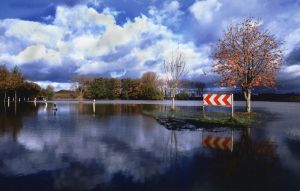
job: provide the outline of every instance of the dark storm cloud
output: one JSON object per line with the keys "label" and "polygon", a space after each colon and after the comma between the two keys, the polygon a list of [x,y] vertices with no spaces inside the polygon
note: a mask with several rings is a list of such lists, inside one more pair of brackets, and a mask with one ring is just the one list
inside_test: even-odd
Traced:
{"label": "dark storm cloud", "polygon": [[93,0],[33,0],[29,1],[19,0],[10,0],[6,1],[0,1],[1,12],[0,13],[0,19],[11,18],[16,18],[39,21],[43,21],[41,17],[45,17],[49,15],[54,16],[56,6],[61,5],[69,6],[71,7],[80,4],[87,4],[91,6],[95,6],[100,10],[106,7],[110,7],[118,11],[124,15],[120,15],[119,19],[122,23],[126,22],[126,18],[132,19],[137,16],[140,16],[141,12],[145,14],[148,10],[148,7],[151,3],[151,1],[131,1],[130,3],[126,0],[115,0],[111,1]]}
{"label": "dark storm cloud", "polygon": [[269,27],[271,32],[277,35],[294,28],[299,27],[299,23],[289,16],[295,15],[300,9],[300,1],[282,0],[265,1],[248,0],[242,1],[222,0],[217,1],[219,4],[219,8],[214,9],[210,12],[212,12],[212,19],[210,22],[206,22],[205,19],[201,19],[197,24],[192,27],[195,39],[198,44],[212,42],[214,43],[222,34],[229,24],[235,23],[236,21],[243,20],[249,18],[255,18],[263,20],[263,24],[266,28],[271,23],[281,25],[273,28]]}
{"label": "dark storm cloud", "polygon": [[292,50],[292,52],[288,54],[290,55],[288,55],[285,63],[287,64],[285,65],[289,65],[300,64],[300,43]]}
{"label": "dark storm cloud", "polygon": [[7,0],[9,1],[3,0],[5,1],[0,1],[0,5],[1,9],[0,14],[0,19],[11,18],[17,18],[29,20],[38,20],[42,21],[41,18],[50,15],[54,16],[53,15],[55,14],[55,10],[57,5],[62,5],[73,6],[79,3],[85,2],[82,0],[32,0],[28,1],[20,0]]}
{"label": "dark storm cloud", "polygon": [[145,66],[150,67],[152,67],[156,65],[157,64],[159,63],[155,60],[149,60],[145,62]]}
{"label": "dark storm cloud", "polygon": [[101,57],[100,59],[104,61],[105,62],[112,62],[120,59],[121,58],[122,58],[131,52],[131,49],[134,48],[130,45],[125,45],[127,46],[123,46],[117,47],[115,51],[109,53],[102,56]]}
{"label": "dark storm cloud", "polygon": [[152,35],[154,34],[150,34],[146,33],[144,35],[143,33],[141,38],[144,39],[140,42],[139,46],[141,49],[145,49],[152,46],[153,45],[158,41],[162,40],[163,38],[163,36],[162,35],[154,36]]}
{"label": "dark storm cloud", "polygon": [[74,64],[65,64],[57,66],[50,66],[45,63],[41,62],[37,62],[35,63],[26,64],[21,66],[20,67],[20,68],[28,80],[35,81],[42,81],[63,82],[71,82],[73,76],[77,74],[75,72],[77,68]]}
{"label": "dark storm cloud", "polygon": [[282,93],[299,93],[300,91],[300,76],[298,77],[294,77],[296,78],[290,79],[286,78],[286,79],[279,78],[279,80],[276,88],[277,92]]}

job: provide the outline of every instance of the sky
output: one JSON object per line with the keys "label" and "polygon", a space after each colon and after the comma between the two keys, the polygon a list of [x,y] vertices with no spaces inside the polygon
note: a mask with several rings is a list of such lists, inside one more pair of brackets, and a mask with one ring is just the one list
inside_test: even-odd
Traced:
{"label": "sky", "polygon": [[150,71],[162,73],[162,62],[178,49],[182,52],[185,57],[189,71],[187,78],[204,82],[211,88],[220,78],[210,71],[212,63],[211,54],[213,47],[229,25],[250,18],[260,19],[262,27],[266,28],[279,39],[284,41],[284,63],[278,74],[278,86],[271,91],[282,92],[300,92],[300,1],[296,0],[169,0],[35,0],[28,1],[19,0],[0,1],[0,64],[5,64],[9,67],[18,66],[29,80],[34,81],[43,86],[53,84],[56,90],[70,88],[73,75],[85,75],[123,78],[127,77],[138,78],[145,72]]}

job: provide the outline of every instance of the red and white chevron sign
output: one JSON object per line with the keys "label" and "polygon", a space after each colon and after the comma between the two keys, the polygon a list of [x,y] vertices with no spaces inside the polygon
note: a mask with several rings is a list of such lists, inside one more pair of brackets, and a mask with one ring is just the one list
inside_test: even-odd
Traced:
{"label": "red and white chevron sign", "polygon": [[203,94],[203,105],[222,106],[232,106],[232,94]]}
{"label": "red and white chevron sign", "polygon": [[204,136],[202,140],[203,146],[210,148],[226,150],[231,151],[233,150],[233,141],[231,137],[222,137],[207,135],[208,136]]}

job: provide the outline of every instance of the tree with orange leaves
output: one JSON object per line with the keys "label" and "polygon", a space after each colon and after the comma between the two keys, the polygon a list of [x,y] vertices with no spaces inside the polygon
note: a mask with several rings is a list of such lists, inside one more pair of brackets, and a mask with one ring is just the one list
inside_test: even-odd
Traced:
{"label": "tree with orange leaves", "polygon": [[277,40],[269,31],[264,29],[260,26],[259,22],[252,19],[248,19],[241,23],[233,25],[231,25],[225,33],[222,39],[219,40],[217,44],[216,49],[213,54],[214,61],[213,68],[214,72],[220,75],[222,79],[220,85],[230,87],[240,86],[246,100],[246,107],[247,113],[251,111],[250,101],[251,103],[251,90],[255,87],[263,86],[268,87],[274,86],[276,82],[276,75],[283,61],[283,57],[281,47],[281,41]]}

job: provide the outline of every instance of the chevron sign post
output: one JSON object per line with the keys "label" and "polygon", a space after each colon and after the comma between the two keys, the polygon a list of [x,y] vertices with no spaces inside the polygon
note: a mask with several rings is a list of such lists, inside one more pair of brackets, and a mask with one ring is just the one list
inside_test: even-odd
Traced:
{"label": "chevron sign post", "polygon": [[233,141],[232,137],[223,137],[207,135],[203,137],[202,142],[203,146],[208,147],[206,148],[218,149],[230,151],[233,151]]}
{"label": "chevron sign post", "polygon": [[233,116],[233,94],[203,94],[203,112],[204,110],[204,106],[216,106],[231,107],[232,111],[232,118]]}

